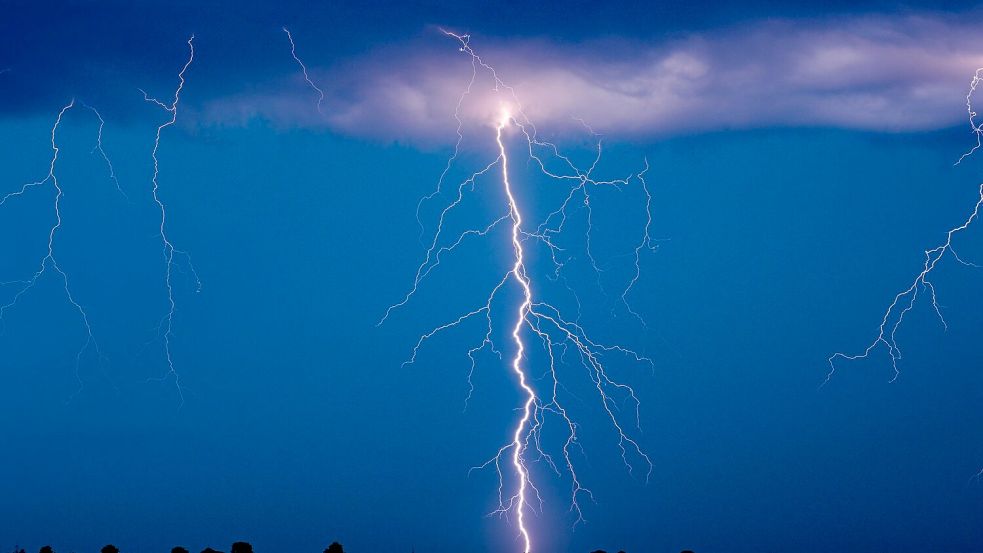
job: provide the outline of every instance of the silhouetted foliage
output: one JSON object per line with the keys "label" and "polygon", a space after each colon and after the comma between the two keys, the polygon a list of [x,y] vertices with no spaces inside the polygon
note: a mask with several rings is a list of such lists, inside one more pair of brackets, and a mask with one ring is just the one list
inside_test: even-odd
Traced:
{"label": "silhouetted foliage", "polygon": [[26,552],[23,548],[19,548],[16,546],[15,545],[13,552],[14,553],[26,553]]}
{"label": "silhouetted foliage", "polygon": [[188,549],[178,546],[176,547],[172,548],[171,553],[189,553]]}
{"label": "silhouetted foliage", "polygon": [[101,548],[101,553],[119,553],[120,549],[115,546],[111,544],[108,544]]}
{"label": "silhouetted foliage", "polygon": [[685,550],[680,553],[694,553],[693,551],[689,550]]}
{"label": "silhouetted foliage", "polygon": [[231,553],[253,553],[253,549],[251,545],[247,542],[234,542],[231,547]]}
{"label": "silhouetted foliage", "polygon": [[329,545],[327,549],[325,549],[323,553],[345,553],[341,544],[337,542],[333,542],[333,543]]}
{"label": "silhouetted foliage", "polygon": [[597,550],[595,551],[591,552],[593,553],[607,553],[606,551],[602,550]]}
{"label": "silhouetted foliage", "polygon": [[222,553],[209,547],[205,549],[200,553]]}
{"label": "silhouetted foliage", "polygon": [[53,549],[51,546],[47,545],[42,547],[39,551],[39,553],[54,553]]}

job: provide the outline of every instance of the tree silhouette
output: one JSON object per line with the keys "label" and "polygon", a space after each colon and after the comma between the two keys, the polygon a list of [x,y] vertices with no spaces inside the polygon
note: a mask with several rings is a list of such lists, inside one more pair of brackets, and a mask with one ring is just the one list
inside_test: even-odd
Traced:
{"label": "tree silhouette", "polygon": [[178,546],[173,548],[172,547],[171,553],[190,553],[187,549],[183,547]]}
{"label": "tree silhouette", "polygon": [[222,553],[209,547],[207,547],[200,553]]}
{"label": "tree silhouette", "polygon": [[119,553],[120,549],[115,546],[111,544],[108,544],[101,548],[101,553]]}
{"label": "tree silhouette", "polygon": [[49,545],[47,545],[42,547],[39,551],[39,553],[54,553],[53,548]]}
{"label": "tree silhouette", "polygon": [[239,541],[232,544],[231,549],[231,553],[253,553],[253,549],[251,545],[247,542],[243,542]]}
{"label": "tree silhouette", "polygon": [[345,553],[341,544],[337,542],[333,542],[333,543],[329,545],[327,549],[325,549],[323,553]]}

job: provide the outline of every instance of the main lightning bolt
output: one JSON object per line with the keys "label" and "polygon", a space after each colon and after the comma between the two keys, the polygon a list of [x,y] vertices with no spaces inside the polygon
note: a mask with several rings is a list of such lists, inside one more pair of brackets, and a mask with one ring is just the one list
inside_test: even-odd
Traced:
{"label": "main lightning bolt", "polygon": [[[421,199],[417,209],[418,220],[422,204],[440,195],[451,166],[457,161],[463,138],[462,105],[471,93],[480,72],[489,75],[494,83],[492,90],[502,100],[499,115],[493,126],[498,156],[458,184],[454,199],[441,210],[434,235],[408,293],[386,311],[379,324],[412,299],[427,276],[440,264],[442,259],[469,238],[486,236],[503,223],[510,222],[511,268],[497,282],[482,305],[420,336],[406,365],[414,363],[422,346],[432,337],[476,317],[484,317],[486,331],[478,344],[468,350],[470,398],[477,353],[486,348],[502,357],[492,338],[494,330],[493,305],[499,293],[512,281],[521,290],[521,300],[514,308],[510,334],[514,351],[510,364],[523,398],[510,440],[489,460],[471,470],[493,466],[498,475],[498,506],[492,513],[515,518],[523,553],[533,551],[534,542],[528,516],[536,506],[541,510],[544,504],[533,478],[532,464],[541,460],[558,475],[566,474],[570,479],[570,509],[575,516],[574,526],[585,520],[578,500],[583,496],[593,499],[591,491],[581,483],[574,460],[574,449],[581,449],[577,425],[560,396],[563,385],[557,373],[569,350],[574,351],[598,395],[599,403],[614,429],[623,462],[630,473],[636,460],[647,466],[646,480],[653,467],[651,460],[625,429],[618,415],[618,398],[632,402],[635,427],[640,426],[639,400],[631,387],[612,378],[606,368],[606,355],[623,355],[634,361],[651,364],[651,360],[625,347],[602,344],[590,338],[579,322],[566,319],[557,307],[536,297],[534,282],[527,267],[526,244],[535,241],[548,249],[556,278],[561,278],[565,259],[554,239],[562,233],[571,210],[578,204],[587,211],[586,247],[592,268],[601,271],[591,252],[591,189],[600,186],[622,187],[637,181],[645,194],[646,220],[642,237],[634,250],[634,272],[620,297],[629,312],[641,318],[628,304],[628,295],[640,277],[640,255],[656,247],[651,235],[651,196],[644,176],[648,169],[619,180],[596,180],[591,176],[603,152],[599,139],[593,164],[582,170],[554,144],[537,138],[536,127],[525,114],[515,92],[470,46],[470,36],[442,31],[459,42],[460,51],[470,56],[472,75],[454,110],[458,140],[433,192]],[[553,180],[572,184],[563,202],[537,226],[530,226],[525,220],[510,179],[508,150],[504,134],[514,127],[524,137],[526,153],[544,175]],[[454,239],[444,240],[444,224],[449,213],[461,204],[468,189],[475,191],[478,180],[487,177],[497,165],[500,172],[500,186],[506,200],[506,213],[486,225],[465,230]],[[548,414],[558,418],[567,436],[559,450],[563,460],[559,463],[544,447],[541,440]],[[530,372],[526,334],[537,337],[549,362],[542,377],[533,377]],[[515,485],[508,493],[503,465],[507,466]],[[545,380],[547,384],[538,390],[537,380]],[[561,169],[547,168],[556,163]]]}
{"label": "main lightning bolt", "polygon": [[[909,286],[897,293],[883,315],[878,328],[878,333],[862,352],[854,354],[836,352],[827,359],[830,369],[823,384],[828,383],[836,369],[835,363],[838,359],[849,361],[866,359],[879,348],[885,349],[889,357],[893,370],[893,375],[889,382],[894,382],[900,375],[898,364],[902,356],[897,340],[897,332],[902,325],[907,314],[914,308],[919,297],[926,294],[934,311],[943,327],[948,328],[939,303],[935,287],[931,280],[932,274],[938,265],[947,255],[964,266],[980,268],[979,264],[967,260],[959,254],[954,245],[955,237],[970,227],[979,217],[980,210],[983,205],[983,183],[978,190],[978,199],[966,219],[946,232],[944,241],[938,245],[925,251],[922,267]],[[983,67],[974,73],[966,99],[966,107],[971,128],[976,137],[976,144],[956,161],[956,166],[980,148],[983,141],[983,123],[976,123],[977,114],[973,107],[972,98],[983,77]]]}
{"label": "main lightning bolt", "polygon": [[502,137],[502,131],[512,116],[506,111],[496,129],[496,142],[499,147],[503,186],[508,200],[510,216],[513,223],[511,234],[515,258],[511,274],[521,286],[523,294],[523,300],[518,308],[514,326],[511,334],[515,343],[516,351],[511,365],[518,378],[519,384],[526,396],[522,410],[522,415],[515,429],[511,446],[513,452],[512,463],[520,482],[517,494],[518,500],[516,507],[519,527],[525,546],[523,551],[531,551],[531,542],[529,533],[524,523],[525,492],[529,484],[529,473],[521,457],[523,436],[532,414],[532,408],[537,399],[535,391],[529,386],[522,364],[525,346],[521,337],[521,331],[531,311],[532,303],[532,291],[524,263],[524,253],[521,240],[521,231],[522,217],[512,191],[508,176],[508,159]]}
{"label": "main lightning bolt", "polygon": [[167,218],[166,207],[159,194],[159,165],[158,154],[162,132],[166,128],[175,124],[177,119],[180,96],[185,84],[185,73],[193,62],[195,53],[193,34],[187,41],[189,49],[189,57],[178,74],[179,83],[170,102],[166,103],[150,96],[141,89],[145,101],[155,104],[170,114],[170,118],[157,127],[152,154],[153,165],[152,186],[152,197],[160,212],[159,235],[162,245],[165,268],[165,283],[167,294],[168,310],[161,322],[160,330],[163,334],[164,351],[167,365],[167,372],[157,380],[173,379],[176,388],[183,404],[184,397],[180,382],[180,376],[174,365],[172,349],[173,325],[176,308],[172,278],[176,256],[182,256],[186,261],[196,284],[196,292],[201,290],[201,282],[187,252],[176,249],[168,236],[166,228]]}

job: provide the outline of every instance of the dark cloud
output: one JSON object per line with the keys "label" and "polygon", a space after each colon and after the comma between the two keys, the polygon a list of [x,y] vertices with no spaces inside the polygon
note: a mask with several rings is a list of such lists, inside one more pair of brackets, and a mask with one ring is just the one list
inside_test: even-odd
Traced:
{"label": "dark cloud", "polygon": [[[842,11],[850,29],[823,29],[819,9],[788,2],[759,1],[733,8],[698,2],[626,2],[613,9],[597,2],[577,1],[557,5],[508,2],[425,2],[396,6],[389,2],[215,2],[79,1],[45,2],[14,0],[6,2],[0,26],[5,46],[0,53],[0,116],[51,112],[73,95],[97,106],[112,120],[147,113],[137,87],[162,97],[174,89],[176,72],[187,57],[185,41],[194,33],[199,54],[190,71],[185,107],[203,122],[240,121],[258,115],[283,124],[324,124],[348,132],[412,136],[443,131],[444,103],[458,90],[461,62],[454,47],[432,30],[439,24],[474,34],[483,47],[543,110],[549,102],[548,120],[580,115],[609,130],[695,129],[720,124],[739,126],[774,123],[829,124],[867,128],[926,129],[953,119],[937,103],[953,108],[950,95],[964,69],[952,54],[973,55],[968,23],[952,23],[955,35],[947,37],[945,17],[927,15],[940,26],[934,31],[908,24],[918,5],[902,8],[910,15],[879,19],[897,26],[894,33],[914,33],[910,44],[831,73],[807,83],[808,48],[843,38],[878,43],[876,24],[863,27],[864,13],[900,9],[886,2],[832,2],[821,9]],[[300,52],[330,92],[328,121],[313,121],[280,28],[291,27]],[[890,55],[939,56],[940,69],[933,72],[922,56],[918,67],[884,67]],[[754,22],[780,16],[787,19],[772,29],[777,44],[769,46],[766,26]],[[551,86],[563,86],[565,102],[543,101]],[[771,66],[757,82],[748,72],[761,63]],[[715,94],[719,98],[710,116],[706,102]],[[807,107],[819,114],[811,118],[797,115]],[[754,102],[771,105],[771,110],[751,109]],[[646,90],[646,83],[676,90]],[[387,118],[389,129],[370,118]],[[867,73],[881,75],[880,79],[861,79]],[[853,79],[836,88],[837,79]],[[916,39],[930,42],[919,49]],[[589,101],[593,110],[577,105]],[[958,1],[945,8],[960,9]]]}
{"label": "dark cloud", "polygon": [[[722,129],[776,126],[819,126],[881,131],[923,131],[953,126],[966,116],[964,97],[974,71],[983,65],[983,39],[979,38],[979,17],[912,14],[901,16],[844,16],[833,18],[763,21],[659,40],[599,39],[571,44],[541,39],[498,41],[477,36],[473,44],[516,90],[528,117],[551,130],[580,125],[578,119],[586,120],[598,130],[626,135],[661,135]],[[454,138],[453,110],[471,74],[470,56],[461,54],[453,41],[435,31],[429,41],[387,46],[356,60],[321,68],[311,65],[312,75],[327,89],[326,112],[317,114],[301,82],[236,94],[210,101],[199,116],[205,124],[242,124],[258,116],[284,126],[324,126],[354,135],[429,142]],[[461,109],[464,120],[489,125],[515,101],[506,94],[493,92],[494,84],[480,77]]]}

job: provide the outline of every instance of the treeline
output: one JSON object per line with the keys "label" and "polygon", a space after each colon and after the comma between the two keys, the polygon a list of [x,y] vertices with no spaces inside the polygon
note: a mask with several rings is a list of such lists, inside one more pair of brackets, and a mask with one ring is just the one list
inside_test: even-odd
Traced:
{"label": "treeline", "polygon": [[[608,553],[604,550],[598,550],[591,552],[594,553]],[[694,553],[693,551],[689,550],[685,550],[680,553]],[[621,550],[622,551],[618,551],[618,553],[625,553],[625,551]]]}
{"label": "treeline", "polygon": [[[253,547],[247,542],[236,542],[231,545],[230,553],[253,553]],[[322,553],[345,553],[341,544],[337,542],[332,542]],[[119,548],[111,544],[109,544],[101,548],[100,553],[121,553]],[[171,553],[190,553],[188,549],[179,546],[171,549]],[[38,553],[55,553],[51,546],[43,546]],[[208,547],[201,551],[201,553],[224,553]],[[24,549],[15,547],[13,553],[27,553]],[[608,553],[603,550],[596,550],[591,553]],[[680,553],[694,553],[690,550],[685,550]],[[626,553],[623,550],[617,553]]]}
{"label": "treeline", "polygon": [[[232,543],[230,553],[253,553],[252,545],[247,542],[240,542]],[[332,542],[322,553],[345,553],[341,544],[337,542]],[[101,548],[100,553],[120,553],[120,549],[113,544],[108,544]],[[178,546],[171,549],[171,553],[190,553],[189,549]],[[55,553],[51,546],[43,546],[38,553]],[[208,547],[200,552],[203,553],[225,553]],[[28,553],[22,548],[15,547],[13,553]]]}

